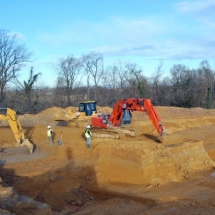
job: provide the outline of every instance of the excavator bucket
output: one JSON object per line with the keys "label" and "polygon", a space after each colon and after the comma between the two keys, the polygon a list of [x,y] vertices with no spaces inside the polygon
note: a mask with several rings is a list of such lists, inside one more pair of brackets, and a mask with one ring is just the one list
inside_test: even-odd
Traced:
{"label": "excavator bucket", "polygon": [[176,133],[172,133],[166,129],[165,130],[163,135],[158,137],[158,140],[164,145],[171,145],[183,143],[186,140],[184,136],[180,134]]}
{"label": "excavator bucket", "polygon": [[21,142],[21,146],[26,146],[29,150],[32,154],[33,153],[34,147],[35,146],[31,143],[30,142],[28,139],[24,139],[22,143]]}

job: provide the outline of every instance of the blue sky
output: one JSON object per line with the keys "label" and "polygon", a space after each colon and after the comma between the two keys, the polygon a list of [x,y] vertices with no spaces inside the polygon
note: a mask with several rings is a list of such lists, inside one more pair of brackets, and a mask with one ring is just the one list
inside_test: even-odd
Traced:
{"label": "blue sky", "polygon": [[105,66],[111,65],[119,60],[135,63],[142,67],[144,75],[150,77],[154,73],[159,62],[163,61],[163,72],[168,75],[169,68],[176,64],[184,64],[190,68],[197,68],[202,60],[208,60],[212,68],[215,69],[215,0],[189,0],[185,1],[173,0],[110,0],[106,1],[96,0],[18,0],[1,0],[0,29],[5,29],[17,35],[21,43],[25,44],[28,49],[34,53],[33,58],[35,61],[22,70],[22,78],[27,78],[31,66],[33,66],[35,73],[41,72],[45,84],[52,87],[55,83],[56,76],[50,68],[51,64],[56,63],[59,58],[66,57],[71,54],[77,57],[95,51],[103,54],[105,62]]}

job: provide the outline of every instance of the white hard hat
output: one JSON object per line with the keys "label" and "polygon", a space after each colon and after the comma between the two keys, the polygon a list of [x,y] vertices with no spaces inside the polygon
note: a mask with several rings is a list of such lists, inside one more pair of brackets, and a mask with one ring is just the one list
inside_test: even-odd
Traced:
{"label": "white hard hat", "polygon": [[88,124],[86,128],[90,128],[90,124],[89,126]]}
{"label": "white hard hat", "polygon": [[48,129],[52,128],[50,127],[52,126],[47,126]]}

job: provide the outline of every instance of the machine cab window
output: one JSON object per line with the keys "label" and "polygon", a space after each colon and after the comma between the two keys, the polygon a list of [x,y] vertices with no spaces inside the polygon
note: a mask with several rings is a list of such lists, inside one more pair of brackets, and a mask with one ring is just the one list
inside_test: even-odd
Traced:
{"label": "machine cab window", "polygon": [[93,112],[94,112],[98,111],[96,109],[96,103],[98,102],[94,101],[87,101],[85,102],[81,102],[79,105],[79,112],[85,112],[86,114],[86,116],[91,116]]}

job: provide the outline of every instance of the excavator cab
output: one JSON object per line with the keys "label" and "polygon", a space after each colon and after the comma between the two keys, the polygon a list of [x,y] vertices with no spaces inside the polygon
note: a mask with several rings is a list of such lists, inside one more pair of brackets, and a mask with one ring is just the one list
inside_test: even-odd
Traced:
{"label": "excavator cab", "polygon": [[131,123],[132,116],[130,110],[124,110],[122,114],[123,114],[122,120],[120,126],[123,126],[124,124],[124,126],[132,124]]}
{"label": "excavator cab", "polygon": [[57,121],[66,122],[69,127],[86,127],[86,125],[91,124],[91,120],[92,116],[94,116],[98,115],[97,105],[97,101],[82,101],[81,103],[80,101],[78,108],[77,107],[77,112],[73,110],[60,110],[55,113],[55,115],[54,120]]}
{"label": "excavator cab", "polygon": [[79,110],[77,111],[81,112],[85,112],[86,116],[91,116],[95,113],[97,112],[97,108],[96,107],[97,101],[88,101],[84,102],[80,102],[79,105]]}

